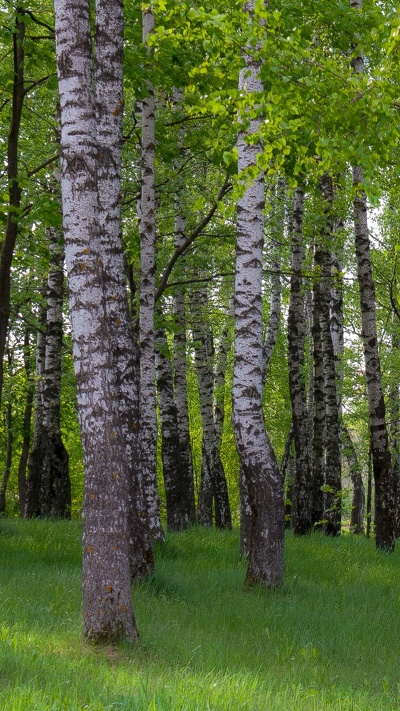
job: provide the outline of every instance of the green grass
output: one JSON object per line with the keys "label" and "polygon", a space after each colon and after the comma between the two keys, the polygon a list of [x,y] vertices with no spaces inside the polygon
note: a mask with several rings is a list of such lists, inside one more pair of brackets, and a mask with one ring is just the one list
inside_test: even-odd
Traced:
{"label": "green grass", "polygon": [[238,560],[237,532],[194,529],[188,533],[168,536],[167,544],[158,549],[155,578],[134,588],[134,605],[142,641],[134,646],[95,648],[84,644],[81,635],[80,554],[80,528],[76,522],[60,523],[0,519],[0,709],[6,711],[99,711],[110,710],[155,711],[305,711],[336,710],[388,711],[400,708],[400,587],[399,554],[377,554],[372,541],[346,536],[334,541],[317,534],[302,540],[288,536],[286,551],[286,578],[283,588],[275,591],[256,589],[243,593],[244,564]]}

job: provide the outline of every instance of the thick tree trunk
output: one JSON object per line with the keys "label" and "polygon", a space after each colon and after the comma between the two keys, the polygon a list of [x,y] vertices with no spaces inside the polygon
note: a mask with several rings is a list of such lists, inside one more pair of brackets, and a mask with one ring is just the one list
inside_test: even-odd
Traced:
{"label": "thick tree trunk", "polygon": [[[150,534],[153,541],[164,540],[160,518],[156,463],[156,443],[157,433],[156,410],[154,320],[155,292],[155,245],[156,235],[155,212],[155,106],[154,89],[150,81],[146,81],[146,94],[142,102],[141,171],[141,195],[139,216],[141,268],[140,277],[140,312],[139,319],[140,341],[140,436],[141,470],[150,528]],[[152,9],[149,5],[142,13],[143,23],[142,39],[144,45],[154,28],[154,17]]]}
{"label": "thick tree trunk", "polygon": [[63,329],[62,324],[63,290],[63,272],[64,254],[59,235],[53,228],[48,229],[50,253],[50,269],[48,278],[44,367],[41,391],[41,404],[35,422],[35,432],[34,445],[29,458],[29,472],[27,484],[26,513],[28,517],[32,516],[62,518],[70,518],[71,500],[71,493],[68,466],[68,454],[63,444],[60,429],[60,413]]}
{"label": "thick tree trunk", "polygon": [[207,293],[205,289],[201,288],[191,291],[190,295],[191,313],[191,323],[194,341],[196,370],[198,383],[202,424],[202,456],[201,479],[198,507],[198,521],[203,525],[212,525],[212,499],[214,499],[215,517],[215,523],[218,528],[231,528],[231,517],[227,485],[224,471],[219,452],[219,443],[214,419],[213,408],[214,379],[213,366],[213,342],[211,330],[207,321]]}
{"label": "thick tree trunk", "polygon": [[10,309],[11,269],[13,256],[18,230],[18,212],[20,207],[22,190],[18,179],[18,161],[19,137],[24,97],[24,49],[25,25],[17,7],[15,23],[15,30],[12,34],[13,40],[13,78],[12,101],[11,121],[7,145],[7,174],[9,186],[9,201],[10,209],[7,219],[5,236],[1,246],[0,257],[0,405],[2,400],[4,357],[6,346]]}
{"label": "thick tree trunk", "polygon": [[[393,551],[395,546],[395,509],[394,490],[385,413],[385,405],[382,388],[380,362],[376,328],[375,299],[375,291],[371,265],[366,195],[362,187],[363,179],[362,169],[358,166],[353,166],[353,182],[356,193],[354,200],[354,220],[355,242],[361,311],[362,332],[369,413],[370,442],[375,486],[375,523],[376,545],[379,550]],[[355,74],[364,74],[364,58],[360,50],[351,62]],[[357,12],[362,9],[362,0],[350,0],[350,4]]]}
{"label": "thick tree trunk", "polygon": [[311,510],[311,488],[312,478],[310,448],[310,437],[309,416],[307,404],[306,384],[304,378],[304,356],[306,328],[304,286],[302,273],[304,262],[304,252],[302,228],[304,205],[304,194],[302,189],[298,188],[295,192],[291,235],[292,239],[292,248],[290,300],[288,318],[288,349],[289,383],[292,412],[293,434],[296,455],[295,466],[295,476],[291,494],[292,506],[292,526],[294,533],[301,535],[309,533],[312,527]]}
{"label": "thick tree trunk", "polygon": [[161,329],[156,332],[156,364],[158,399],[161,423],[162,437],[162,459],[167,511],[167,526],[169,531],[179,531],[185,529],[192,523],[190,516],[193,493],[193,487],[187,487],[188,480],[181,461],[179,435],[176,406],[174,401],[171,362],[165,331]]}
{"label": "thick tree trunk", "polygon": [[344,425],[342,429],[343,435],[343,451],[348,463],[350,476],[353,487],[353,492],[350,527],[350,532],[356,534],[360,534],[364,533],[364,520],[363,522],[365,494],[361,471],[355,447],[349,432]]}
{"label": "thick tree trunk", "polygon": [[[131,600],[131,572],[128,522],[129,468],[126,458],[126,445],[118,411],[114,408],[119,396],[119,377],[110,361],[115,328],[110,322],[107,293],[107,273],[104,268],[98,217],[99,205],[97,174],[101,157],[98,153],[93,89],[90,10],[88,0],[55,0],[56,45],[61,113],[61,167],[63,215],[73,343],[73,355],[77,386],[77,402],[82,437],[85,471],[83,529],[83,620],[85,637],[96,642],[111,642],[121,638],[132,641],[137,635]],[[108,3],[110,13],[121,17],[121,4],[116,0]],[[110,107],[110,111],[121,110],[121,105]],[[121,62],[121,55],[117,53],[115,63]],[[118,33],[123,30],[120,22]]]}
{"label": "thick tree trunk", "polygon": [[97,139],[100,158],[97,170],[98,214],[100,240],[104,277],[106,281],[107,312],[109,316],[109,327],[112,331],[111,352],[116,375],[119,394],[115,404],[117,408],[126,448],[126,460],[129,470],[129,532],[132,578],[139,578],[149,573],[153,567],[153,557],[150,538],[149,520],[137,455],[139,445],[137,424],[139,419],[139,391],[138,350],[133,331],[126,294],[125,266],[122,249],[121,220],[121,180],[123,93],[123,12],[122,3],[114,4],[99,0],[96,9],[96,19],[95,103]]}
{"label": "thick tree trunk", "polygon": [[[264,175],[260,170],[251,185],[246,186],[243,196],[238,202],[235,289],[235,354],[233,384],[233,419],[236,442],[241,464],[248,488],[251,513],[251,537],[245,586],[260,583],[267,587],[279,586],[283,580],[284,516],[283,490],[280,472],[265,427],[262,408],[263,391],[262,374],[262,277],[264,182]],[[238,172],[257,165],[257,158],[262,149],[258,142],[247,142],[259,129],[259,120],[250,119],[248,129],[239,131],[238,142]],[[244,92],[262,92],[263,88],[259,75],[259,65],[252,57],[251,48],[244,50],[245,68],[241,70],[239,89]],[[245,6],[251,23],[253,18],[254,2],[250,0]]]}

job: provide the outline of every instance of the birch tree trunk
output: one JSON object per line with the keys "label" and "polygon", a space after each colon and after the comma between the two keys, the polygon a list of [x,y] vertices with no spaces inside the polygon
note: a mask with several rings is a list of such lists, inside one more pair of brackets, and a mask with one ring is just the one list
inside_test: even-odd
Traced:
{"label": "birch tree trunk", "polygon": [[[267,328],[263,344],[262,357],[262,380],[264,389],[267,380],[270,363],[278,334],[280,321],[282,293],[282,286],[280,274],[282,245],[284,238],[285,186],[284,181],[279,178],[276,189],[276,193],[272,195],[273,209],[269,227],[269,234],[271,241],[269,246],[271,254],[271,279],[270,308]],[[247,557],[249,552],[251,533],[251,510],[247,482],[241,467],[239,477],[240,505],[240,557]]]}
{"label": "birch tree trunk", "polygon": [[[260,170],[251,185],[247,185],[243,197],[238,201],[235,285],[235,353],[233,383],[233,419],[236,442],[242,468],[248,486],[250,507],[252,513],[250,546],[245,586],[260,583],[267,587],[279,586],[283,580],[284,516],[283,490],[280,472],[265,427],[262,408],[263,385],[262,380],[262,258],[264,235],[263,211],[264,203],[264,177]],[[250,119],[248,128],[240,131],[238,137],[238,172],[257,164],[257,157],[262,149],[258,142],[248,141],[259,130],[259,119]],[[241,70],[239,85],[240,91],[257,93],[263,90],[262,83],[259,77],[259,63],[252,57],[252,48],[248,47],[244,51],[245,67]],[[244,5],[251,23],[253,19],[254,2],[250,1]]]}
{"label": "birch tree trunk", "polygon": [[[371,263],[368,224],[367,198],[362,186],[363,182],[362,168],[353,165],[353,184],[356,192],[353,205],[354,211],[354,226],[357,267],[360,296],[362,332],[369,413],[369,427],[375,489],[375,521],[376,547],[381,550],[393,551],[395,546],[395,511],[394,490],[386,420],[385,407],[381,378],[380,362],[376,326],[375,291]],[[364,55],[359,51],[352,61],[354,74],[364,73]],[[362,0],[350,0],[351,7],[358,11],[362,9]]]}
{"label": "birch tree trunk", "polygon": [[360,534],[364,533],[364,523],[363,519],[364,511],[365,492],[359,463],[356,450],[350,434],[347,428],[343,426],[343,450],[348,463],[350,476],[353,487],[353,491],[350,526],[350,531],[355,534]]}
{"label": "birch tree trunk", "polygon": [[201,478],[198,506],[198,521],[203,525],[212,525],[212,503],[214,499],[215,523],[218,528],[231,528],[231,517],[227,486],[225,475],[219,452],[219,443],[216,430],[213,411],[214,376],[213,367],[213,342],[211,330],[207,321],[207,293],[205,289],[199,288],[190,292],[191,322],[194,341],[196,370],[199,390],[201,418],[202,422],[202,455]]}
{"label": "birch tree trunk", "polygon": [[137,454],[139,449],[138,433],[139,409],[139,395],[138,350],[133,331],[126,292],[126,272],[122,249],[121,218],[121,180],[123,93],[123,2],[109,3],[105,0],[97,0],[96,10],[95,61],[95,96],[96,128],[99,157],[97,170],[98,216],[100,244],[110,329],[112,333],[111,350],[119,394],[115,404],[117,408],[126,448],[126,459],[129,469],[129,532],[132,578],[139,578],[149,573],[153,566],[150,532],[149,512],[146,504]]}
{"label": "birch tree trunk", "polygon": [[332,280],[332,246],[334,242],[334,222],[332,210],[333,202],[333,183],[331,178],[328,174],[324,174],[321,180],[321,190],[323,201],[324,221],[316,261],[321,270],[320,291],[320,311],[321,337],[323,353],[325,401],[326,447],[324,513],[324,530],[327,535],[340,535],[341,529],[341,465],[340,426],[336,385],[337,381],[334,349],[332,340],[330,311]]}
{"label": "birch tree trunk", "polygon": [[[174,363],[174,394],[176,406],[180,448],[180,457],[185,478],[185,488],[188,493],[188,509],[187,513],[189,523],[195,523],[196,519],[194,488],[194,479],[191,442],[190,438],[187,387],[187,366],[186,362],[187,354],[186,323],[186,300],[184,290],[179,288],[175,290],[173,306],[174,310],[175,325],[173,351]],[[185,221],[181,211],[180,203],[178,198],[175,202],[175,248],[179,248],[185,240]]]}
{"label": "birch tree trunk", "polygon": [[307,405],[306,383],[304,377],[304,362],[306,327],[304,286],[303,282],[304,250],[302,228],[304,205],[304,191],[299,188],[295,190],[291,233],[292,243],[292,249],[290,295],[290,300],[288,318],[288,349],[289,383],[292,412],[293,434],[296,455],[295,462],[295,475],[292,490],[292,527],[295,534],[304,535],[312,529],[311,506],[311,487],[312,481],[309,416]]}
{"label": "birch tree trunk", "polygon": [[312,390],[313,412],[312,461],[312,487],[311,518],[313,526],[320,526],[324,516],[324,499],[323,488],[325,481],[325,417],[326,413],[325,404],[325,387],[321,319],[321,310],[322,306],[321,299],[320,270],[320,255],[316,246],[314,252],[314,264],[317,273],[313,284],[312,320],[313,392]]}
{"label": "birch tree trunk", "polygon": [[[156,467],[156,438],[157,434],[155,376],[155,347],[154,324],[155,289],[155,242],[156,238],[155,207],[155,104],[153,84],[147,79],[146,86],[146,95],[143,99],[142,106],[141,164],[141,190],[139,222],[141,267],[140,278],[140,310],[139,319],[140,341],[140,454],[141,470],[150,528],[150,534],[153,541],[164,540],[160,518],[158,489]],[[142,16],[143,25],[142,38],[144,46],[154,27],[154,16],[151,7],[147,6],[143,11]]]}
{"label": "birch tree trunk", "polygon": [[159,329],[156,333],[156,364],[158,399],[161,423],[162,437],[162,459],[167,511],[167,527],[169,531],[179,531],[187,528],[192,522],[190,518],[193,491],[193,487],[187,487],[188,480],[181,460],[177,411],[174,399],[171,362],[166,336],[164,329]]}
{"label": "birch tree trunk", "polygon": [[[113,366],[111,351],[114,331],[111,327],[107,295],[107,274],[103,267],[99,220],[99,199],[97,187],[98,164],[101,160],[97,145],[95,106],[93,88],[90,11],[88,0],[55,0],[56,49],[61,113],[61,170],[63,217],[73,342],[73,355],[77,386],[77,401],[83,448],[85,471],[83,528],[83,620],[85,637],[96,642],[111,642],[121,638],[132,641],[137,635],[131,600],[131,575],[128,521],[129,467],[126,461],[126,446],[118,412],[115,407],[119,394],[119,379]],[[108,3],[110,11],[120,16],[120,5],[117,0]],[[118,103],[109,109],[115,111],[121,108]]]}
{"label": "birch tree trunk", "polygon": [[[34,445],[29,458],[29,472],[27,484],[27,493],[26,512],[28,517],[35,516],[41,517],[70,518],[71,492],[68,465],[68,454],[62,441],[60,427],[61,378],[62,366],[62,346],[63,330],[62,325],[63,285],[64,277],[63,273],[64,253],[59,234],[51,227],[48,231],[50,255],[50,267],[47,288],[46,326],[44,340],[44,355],[43,382],[39,385],[38,397],[41,401],[35,422],[35,434]],[[39,368],[43,367],[41,360],[43,353],[38,353]]]}

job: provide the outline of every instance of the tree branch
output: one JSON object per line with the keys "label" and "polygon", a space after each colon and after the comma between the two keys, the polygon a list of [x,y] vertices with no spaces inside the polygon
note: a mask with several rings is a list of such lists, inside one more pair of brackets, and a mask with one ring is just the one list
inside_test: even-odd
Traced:
{"label": "tree branch", "polygon": [[227,193],[231,190],[232,186],[228,175],[227,175],[224,183],[216,199],[208,212],[186,240],[177,248],[175,250],[167,267],[161,279],[155,295],[155,303],[157,302],[163,293],[167,286],[169,277],[179,257],[184,254],[197,237],[211,220],[217,208],[219,203]]}

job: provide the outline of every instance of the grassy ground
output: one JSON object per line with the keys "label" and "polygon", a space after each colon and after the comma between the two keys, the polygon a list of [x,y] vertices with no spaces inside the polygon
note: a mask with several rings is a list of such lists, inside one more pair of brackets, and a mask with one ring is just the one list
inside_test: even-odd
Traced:
{"label": "grassy ground", "polygon": [[400,555],[377,554],[373,542],[344,536],[339,540],[328,540],[319,534],[298,541],[289,535],[286,550],[286,581],[281,591],[267,592],[259,589],[243,592],[244,565],[238,561],[238,534],[198,529],[168,537],[167,544],[158,550],[155,578],[134,589],[134,603],[142,641],[132,648],[93,648],[82,643],[80,613],[80,532],[78,524],[49,522],[0,520],[0,708],[4,711],[102,711],[106,710],[153,711],[305,711],[336,710],[388,711],[400,708]]}

